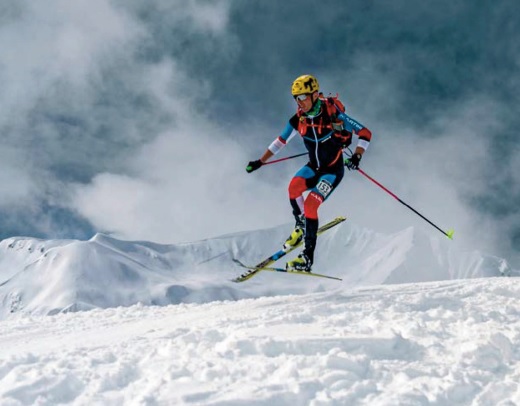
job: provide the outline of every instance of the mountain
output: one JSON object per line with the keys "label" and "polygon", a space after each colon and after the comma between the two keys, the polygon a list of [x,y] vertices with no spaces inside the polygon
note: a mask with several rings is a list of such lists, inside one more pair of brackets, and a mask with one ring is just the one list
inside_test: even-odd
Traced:
{"label": "mountain", "polygon": [[387,235],[358,227],[347,221],[319,238],[315,270],[344,278],[342,282],[263,271],[246,283],[236,284],[228,281],[242,271],[233,264],[231,257],[254,263],[279,247],[291,226],[285,225],[183,244],[161,245],[148,242],[129,242],[98,234],[88,241],[11,238],[0,242],[0,404],[4,405],[315,405],[519,405],[520,319],[517,303],[520,287],[505,275],[519,275],[503,259],[474,252],[456,252],[454,242],[427,235],[411,228]]}
{"label": "mountain", "polygon": [[276,274],[265,272],[242,284],[231,283],[230,279],[243,271],[231,262],[231,258],[236,257],[249,264],[255,264],[280,247],[291,226],[283,225],[267,229],[243,232],[195,242],[167,245],[135,241],[123,241],[99,233],[88,241],[70,240],[44,240],[17,237],[4,240],[0,243],[0,318],[4,319],[15,313],[39,315],[63,312],[133,305],[139,303],[147,305],[162,305],[184,303],[205,303],[218,300],[231,300],[288,294],[298,294],[371,285],[408,283],[499,276],[515,274],[510,268],[506,260],[476,252],[458,252],[451,247],[452,242],[428,235],[411,228],[387,235],[361,228],[347,221],[319,238],[314,271],[344,278],[342,282],[323,280],[296,275]]}

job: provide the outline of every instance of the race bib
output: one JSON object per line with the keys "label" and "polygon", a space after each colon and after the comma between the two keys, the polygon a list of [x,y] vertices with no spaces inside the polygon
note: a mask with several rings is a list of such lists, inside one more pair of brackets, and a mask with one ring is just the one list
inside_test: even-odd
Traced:
{"label": "race bib", "polygon": [[330,182],[325,179],[323,179],[317,184],[316,188],[321,195],[322,195],[325,199],[332,190],[332,186]]}

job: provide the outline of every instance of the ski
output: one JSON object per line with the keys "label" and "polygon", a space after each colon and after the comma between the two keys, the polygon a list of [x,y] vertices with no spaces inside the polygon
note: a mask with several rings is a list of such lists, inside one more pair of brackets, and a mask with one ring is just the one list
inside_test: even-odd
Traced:
{"label": "ski", "polygon": [[290,274],[296,274],[324,278],[342,281],[342,279],[337,277],[316,273],[312,272],[308,272],[292,270],[288,270],[283,268],[271,267],[264,267],[260,268],[256,267],[250,267],[242,263],[238,260],[233,260],[240,266],[252,270],[261,271],[282,272]]}
{"label": "ski", "polygon": [[[269,270],[270,265],[274,263],[295,249],[303,245],[303,241],[292,247],[286,249],[282,249],[278,251],[258,264],[254,266],[247,266],[237,259],[232,260],[240,266],[248,269],[249,270],[236,278],[231,280],[231,281],[236,283],[243,282],[253,277],[259,272],[263,270]],[[317,234],[319,235],[341,223],[347,219],[344,217],[338,217],[318,228]]]}
{"label": "ski", "polygon": [[340,281],[343,279],[336,277],[322,274],[311,272],[297,271],[287,270],[283,268],[270,267],[266,267],[261,270],[276,272],[282,272],[290,274],[296,274],[323,278],[330,279]]}

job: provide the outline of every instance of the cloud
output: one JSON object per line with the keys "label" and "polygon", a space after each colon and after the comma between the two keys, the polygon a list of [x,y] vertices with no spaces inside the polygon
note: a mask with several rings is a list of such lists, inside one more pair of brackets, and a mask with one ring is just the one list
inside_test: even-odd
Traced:
{"label": "cloud", "polygon": [[[105,67],[122,55],[128,44],[141,34],[138,26],[112,7],[108,1],[97,1],[95,8],[89,1],[54,1],[52,5],[27,1],[20,1],[13,5],[0,29],[0,46],[2,50],[2,61],[0,65],[0,81],[2,88],[0,95],[0,123],[2,147],[2,154],[6,156],[2,161],[3,192],[0,201],[5,218],[17,216],[21,223],[31,223],[29,219],[36,212],[42,215],[41,211],[33,208],[64,200],[67,194],[59,192],[68,177],[85,177],[97,167],[110,166],[101,160],[96,160],[96,149],[100,146],[95,129],[100,123],[95,122],[97,96],[94,84],[99,81]],[[51,231],[40,217],[34,217],[32,227],[36,233]],[[20,211],[24,206],[27,219],[21,219]],[[91,168],[85,174],[80,168]],[[11,205],[12,201],[17,201],[16,208]]]}
{"label": "cloud", "polygon": [[27,163],[26,160],[19,161],[20,156],[9,147],[5,147],[0,150],[0,207],[9,207],[27,199],[31,198],[32,191],[34,187],[31,177],[30,172],[26,167]]}
{"label": "cloud", "polygon": [[2,78],[3,89],[0,101],[9,114],[3,116],[2,124],[9,120],[24,117],[39,99],[49,92],[57,82],[65,82],[77,89],[78,93],[88,92],[89,81],[102,64],[102,59],[110,56],[139,33],[135,24],[131,24],[124,14],[113,9],[108,1],[97,1],[94,9],[91,2],[80,0],[73,3],[65,1],[55,1],[52,6],[27,1],[18,3],[24,10],[17,18],[2,26],[0,33],[0,41],[3,51]]}
{"label": "cloud", "polygon": [[[375,139],[363,162],[369,172],[442,227],[453,227],[466,245],[512,256],[519,249],[500,242],[518,233],[518,143],[515,138],[518,119],[511,107],[517,82],[510,68],[518,63],[518,47],[494,31],[473,29],[472,22],[490,18],[497,25],[508,7],[494,6],[492,15],[469,1],[452,7],[407,6],[408,14],[401,13],[402,4],[380,7],[332,2],[333,14],[309,1],[285,4],[224,1],[55,1],[52,6],[25,1],[1,10],[0,46],[6,50],[0,68],[0,125],[3,148],[3,193],[0,204],[5,219],[13,216],[12,202],[28,208],[26,218],[18,217],[28,231],[38,230],[52,237],[66,230],[74,235],[74,220],[83,234],[93,229],[113,232],[120,237],[167,242],[200,238],[292,221],[285,188],[303,159],[265,167],[250,176],[243,171],[247,162],[260,156],[296,108],[289,94],[290,81],[301,73],[316,73],[324,91],[339,92],[350,113],[373,130]],[[348,174],[337,192],[321,209],[323,218],[345,213],[355,222],[379,230],[399,230],[407,226],[430,227],[357,174]],[[297,139],[289,145],[283,154],[300,152],[303,148]]]}
{"label": "cloud", "polygon": [[286,193],[275,195],[272,189],[281,182],[268,183],[245,173],[247,157],[238,145],[221,134],[218,128],[198,124],[194,115],[195,120],[162,134],[141,150],[134,160],[130,171],[134,176],[120,175],[107,173],[96,176],[91,184],[77,186],[74,207],[100,229],[108,230],[121,237],[136,239],[146,239],[163,243],[200,239],[248,229],[260,228],[271,222],[283,222],[286,218]]}
{"label": "cloud", "polygon": [[[139,18],[144,7],[99,0],[94,3],[87,1],[54,1],[52,5],[29,2],[18,2],[11,7],[3,6],[5,22],[0,29],[0,42],[3,52],[0,74],[2,89],[0,96],[0,124],[3,153],[10,156],[3,163],[3,177],[13,181],[4,183],[0,201],[5,219],[17,216],[22,231],[54,236],[63,234],[63,219],[52,219],[52,213],[62,209],[60,216],[76,217],[76,210],[70,202],[71,188],[78,182],[89,182],[94,176],[108,172],[123,172],[128,169],[127,159],[143,145],[174,124],[178,113],[187,114],[181,106],[189,103],[191,90],[204,98],[206,82],[200,78],[187,79],[163,50],[159,58],[152,57],[153,43],[172,39],[155,36],[152,22]],[[226,23],[225,7],[198,1],[172,3],[163,1],[147,5],[146,10],[166,11],[163,16],[176,17],[168,23],[184,21],[193,31],[209,36],[222,30]],[[17,209],[10,206],[13,201],[17,202]],[[50,216],[44,221],[46,211]]]}

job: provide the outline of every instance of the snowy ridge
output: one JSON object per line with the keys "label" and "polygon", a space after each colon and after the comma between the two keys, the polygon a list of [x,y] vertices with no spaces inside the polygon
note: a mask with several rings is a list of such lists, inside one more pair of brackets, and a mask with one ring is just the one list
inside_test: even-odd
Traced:
{"label": "snowy ridge", "polygon": [[338,288],[343,289],[366,285],[417,282],[497,276],[512,273],[505,260],[476,253],[457,253],[449,247],[450,242],[422,234],[411,228],[392,235],[385,235],[357,227],[347,221],[320,238],[314,270],[344,278],[344,282],[339,283],[292,275],[262,273],[250,281],[242,284],[230,283],[230,279],[243,271],[232,264],[231,257],[237,257],[246,263],[254,264],[279,248],[291,226],[285,225],[269,229],[246,232],[191,243],[163,245],[146,242],[126,242],[100,234],[87,241],[65,240],[47,241],[25,238],[11,238],[0,242],[0,317],[5,318],[14,314],[54,314],[60,312],[133,305],[139,303],[150,305],[163,305],[181,303],[204,303],[216,300],[230,300],[288,294],[300,294]]}

